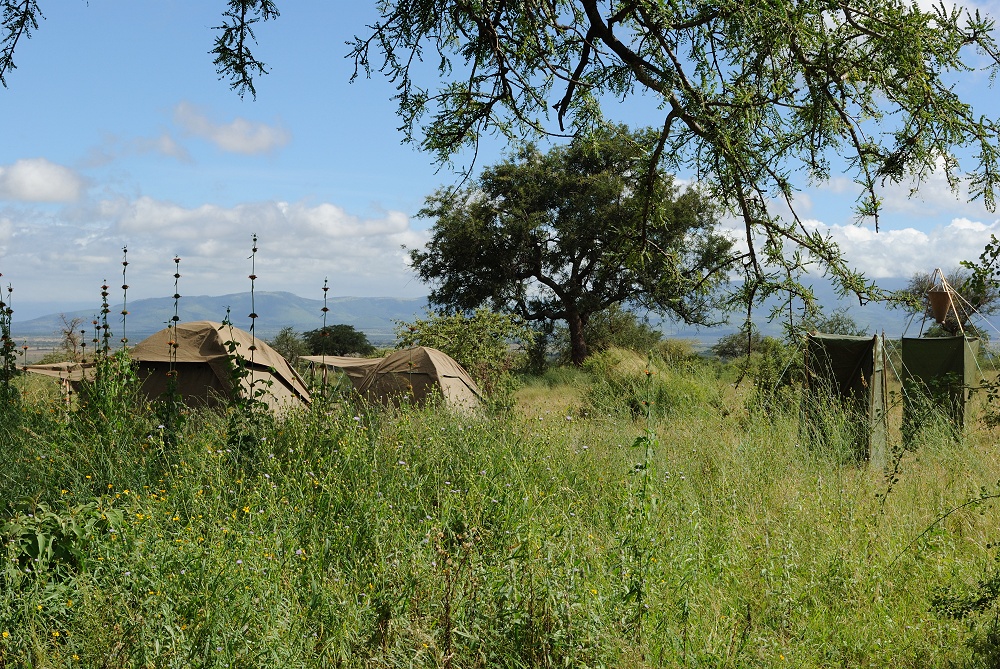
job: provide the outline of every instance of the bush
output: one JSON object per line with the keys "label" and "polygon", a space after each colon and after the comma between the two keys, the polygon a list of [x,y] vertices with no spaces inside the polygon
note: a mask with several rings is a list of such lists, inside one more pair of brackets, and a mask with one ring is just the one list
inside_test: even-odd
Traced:
{"label": "bush", "polygon": [[655,352],[663,361],[669,365],[675,365],[682,362],[691,360],[697,357],[694,346],[694,342],[686,339],[668,338],[663,338],[654,347]]}
{"label": "bush", "polygon": [[440,350],[453,358],[466,369],[486,393],[495,394],[499,391],[512,391],[512,371],[520,365],[523,354],[518,353],[530,347],[535,332],[516,316],[508,314],[501,314],[482,308],[469,315],[428,312],[425,318],[416,320],[411,323],[397,322],[395,331],[399,348],[414,346],[427,346]]}
{"label": "bush", "polygon": [[722,337],[709,349],[716,356],[727,360],[746,356],[760,350],[766,345],[764,341],[771,338],[762,336],[758,330],[752,330],[749,334],[744,331],[738,331]]}
{"label": "bush", "polygon": [[593,355],[584,363],[584,368],[592,374],[593,382],[586,395],[587,400],[596,412],[604,414],[661,417],[678,412],[689,411],[701,405],[718,405],[721,400],[715,385],[706,383],[690,370],[678,371],[656,356],[645,359],[635,352],[617,348],[612,348]]}
{"label": "bush", "polygon": [[287,360],[293,366],[297,363],[299,356],[310,355],[310,348],[304,337],[296,333],[292,327],[283,327],[275,337],[267,341],[270,346]]}
{"label": "bush", "polygon": [[804,364],[802,350],[770,337],[764,337],[758,349],[748,357],[737,363],[741,378],[749,378],[754,387],[754,391],[747,400],[751,408],[767,411],[778,410],[786,411],[798,410],[798,393],[794,385],[802,378]]}

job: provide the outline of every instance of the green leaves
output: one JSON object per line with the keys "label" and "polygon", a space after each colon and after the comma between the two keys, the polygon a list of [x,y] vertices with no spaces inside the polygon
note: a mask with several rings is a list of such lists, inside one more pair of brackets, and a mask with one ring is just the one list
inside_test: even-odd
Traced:
{"label": "green leaves", "polygon": [[345,324],[337,324],[305,332],[302,336],[309,354],[316,355],[329,355],[342,356],[356,354],[364,356],[374,353],[375,349],[363,332],[355,330],[354,326]]}
{"label": "green leaves", "polygon": [[518,317],[494,312],[481,307],[470,314],[456,313],[450,314],[429,312],[425,317],[409,323],[397,321],[395,331],[399,348],[414,346],[426,346],[438,349],[458,361],[487,393],[492,394],[505,390],[511,372],[515,365],[515,357],[512,345],[527,348],[531,344],[534,334]]}
{"label": "green leaves", "polygon": [[[359,70],[369,73],[374,65],[399,85],[398,103],[404,131],[444,162],[488,133],[513,141],[571,131],[577,136],[606,125],[601,102],[643,95],[661,104],[664,118],[658,144],[645,147],[665,171],[694,173],[705,195],[745,222],[747,280],[766,287],[783,285],[810,264],[829,272],[864,299],[875,294],[828,238],[811,235],[797,214],[792,175],[823,181],[840,166],[858,186],[856,213],[877,223],[881,207],[878,190],[885,181],[921,180],[941,169],[952,183],[968,177],[973,195],[992,209],[1000,176],[997,155],[1000,133],[994,121],[979,115],[952,90],[956,79],[975,69],[994,75],[1000,62],[990,19],[943,4],[928,12],[903,0],[751,3],[727,0],[710,4],[645,0],[621,4],[595,0],[447,3],[436,0],[381,2],[381,18],[366,39],[357,39],[351,51]],[[439,59],[441,83],[426,81],[415,63],[431,49]],[[785,202],[792,213],[786,218],[772,215],[774,197]]]}
{"label": "green leaves", "polygon": [[1,0],[0,5],[0,24],[2,28],[3,38],[0,42],[0,85],[7,87],[5,75],[10,71],[16,68],[13,58],[15,48],[21,38],[30,38],[33,30],[37,30],[39,18],[44,18],[35,0]]}
{"label": "green leaves", "polygon": [[227,79],[231,89],[235,90],[242,98],[247,91],[256,99],[256,90],[254,84],[254,76],[267,74],[265,64],[257,59],[250,51],[249,42],[257,42],[252,26],[262,20],[266,21],[277,17],[279,12],[273,0],[229,0],[228,9],[224,12],[222,25],[214,27],[219,33],[210,52],[215,56],[214,62],[220,79]]}
{"label": "green leaves", "polygon": [[[14,515],[0,526],[0,536],[7,547],[10,560],[25,574],[51,574],[57,578],[66,577],[85,568],[88,544],[99,534],[115,529],[121,521],[121,513],[110,509],[105,510],[95,501],[61,509],[55,509],[43,503],[35,505],[28,511]],[[0,584],[4,580],[0,571]]]}

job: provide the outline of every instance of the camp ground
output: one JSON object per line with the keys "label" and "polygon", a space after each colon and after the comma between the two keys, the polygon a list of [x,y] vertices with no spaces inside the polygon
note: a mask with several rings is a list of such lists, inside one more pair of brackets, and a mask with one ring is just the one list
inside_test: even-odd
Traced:
{"label": "camp ground", "polygon": [[356,391],[367,399],[387,405],[392,404],[396,405],[408,401],[422,406],[434,394],[440,395],[448,408],[470,411],[481,404],[482,395],[474,380],[454,359],[439,350],[428,347],[413,347],[395,351],[381,359],[322,356],[305,356],[301,359],[316,366],[343,371]]}

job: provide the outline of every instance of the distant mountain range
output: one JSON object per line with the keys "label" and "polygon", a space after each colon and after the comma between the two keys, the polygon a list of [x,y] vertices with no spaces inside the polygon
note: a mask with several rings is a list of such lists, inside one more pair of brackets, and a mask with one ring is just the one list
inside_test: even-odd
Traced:
{"label": "distant mountain range", "polygon": [[[221,322],[227,315],[236,327],[248,330],[251,320],[248,315],[253,311],[258,314],[254,331],[263,338],[271,337],[284,327],[291,327],[299,333],[320,328],[323,324],[322,300],[304,298],[287,292],[255,292],[251,310],[251,293],[246,292],[219,296],[184,296],[178,302],[178,314],[182,322],[202,320]],[[395,320],[410,321],[423,314],[427,303],[426,298],[359,297],[333,297],[328,300],[327,324],[348,324],[365,333],[374,344],[387,343],[393,341]],[[174,313],[174,299],[167,297],[143,299],[128,303],[128,314],[124,324],[125,334],[134,343],[166,327]],[[68,319],[81,318],[87,331],[92,331],[92,322],[99,313],[99,308],[51,314],[25,321],[16,321],[16,311],[12,329],[14,337],[59,338],[64,316]],[[123,307],[119,304],[110,307],[109,321],[116,341],[121,338],[123,327],[121,312]]]}
{"label": "distant mountain range", "polygon": [[[183,296],[179,302],[180,321],[208,320],[221,322],[229,309],[230,319],[237,328],[249,329],[251,311],[258,313],[255,330],[260,337],[269,338],[286,326],[300,333],[322,327],[322,300],[304,298],[287,292],[256,292],[252,310],[250,292],[218,296]],[[361,297],[333,297],[328,300],[327,324],[348,324],[363,332],[378,346],[394,342],[394,327],[396,321],[411,321],[423,315],[427,306],[427,298]],[[845,308],[858,324],[873,333],[884,331],[889,336],[898,337],[907,329],[908,317],[903,311],[888,309],[879,304],[859,306],[856,301],[840,300],[828,285],[820,284],[813,287],[818,299],[828,313],[839,307]],[[125,325],[130,342],[135,343],[166,326],[174,313],[174,299],[166,297],[137,300],[128,304],[129,313]],[[14,313],[13,336],[59,341],[63,314],[67,319],[80,318],[89,332],[98,309],[89,309],[52,314],[20,322]],[[710,328],[689,326],[650,316],[651,324],[667,336],[692,339],[707,345],[738,329],[741,323],[741,314],[734,314],[728,324]],[[773,336],[782,336],[782,322],[767,322],[768,308],[759,306],[755,311],[755,322],[762,333]],[[121,338],[122,329],[121,304],[112,306],[109,317],[115,341]],[[897,289],[905,286],[905,280],[886,281],[885,289]],[[910,336],[919,335],[920,323],[918,318],[906,333]]]}

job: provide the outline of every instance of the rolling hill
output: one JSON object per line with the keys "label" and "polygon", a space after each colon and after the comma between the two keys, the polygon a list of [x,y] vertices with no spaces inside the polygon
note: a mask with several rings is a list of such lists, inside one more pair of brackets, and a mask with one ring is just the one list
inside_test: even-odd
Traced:
{"label": "rolling hill", "polygon": [[[425,298],[359,297],[333,297],[328,300],[327,325],[346,323],[365,333],[374,344],[386,343],[393,340],[394,320],[409,321],[422,314],[427,303]],[[286,325],[301,333],[322,327],[322,300],[304,298],[287,292],[257,292],[254,296],[254,311],[259,315],[254,329],[260,337],[271,337]],[[223,321],[229,309],[230,319],[237,328],[248,329],[250,325],[251,293],[245,292],[218,296],[185,296],[180,299],[178,313],[182,321],[210,320]],[[136,342],[165,327],[174,314],[174,300],[169,297],[137,300],[128,304],[129,313],[124,324],[125,332],[130,341]],[[100,307],[94,309],[55,313],[25,321],[18,321],[15,316],[12,329],[15,337],[58,338],[63,316],[68,319],[81,318],[89,331]],[[110,319],[115,340],[121,337],[123,326],[121,304],[111,307]]]}

